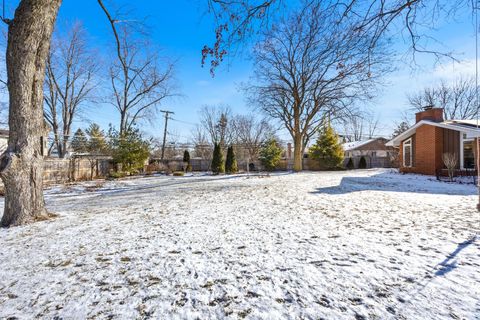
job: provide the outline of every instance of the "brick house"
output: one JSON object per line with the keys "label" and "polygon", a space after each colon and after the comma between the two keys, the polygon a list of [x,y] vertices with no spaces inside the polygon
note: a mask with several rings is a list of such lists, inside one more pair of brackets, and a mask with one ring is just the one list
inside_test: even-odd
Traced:
{"label": "brick house", "polygon": [[443,108],[426,108],[425,110],[416,114],[416,123],[410,128],[390,141],[385,145],[399,148],[399,164],[401,172],[410,173],[416,173],[428,175],[436,175],[445,168],[442,158],[443,153],[454,154],[457,160],[457,169],[466,170],[475,170],[476,158],[477,140],[480,135],[480,130],[476,120],[451,120],[443,121]]}
{"label": "brick house", "polygon": [[349,169],[364,168],[389,168],[394,166],[395,160],[397,153],[396,148],[389,146],[385,146],[388,140],[384,138],[374,138],[370,140],[350,142],[342,144],[344,151],[344,167]]}

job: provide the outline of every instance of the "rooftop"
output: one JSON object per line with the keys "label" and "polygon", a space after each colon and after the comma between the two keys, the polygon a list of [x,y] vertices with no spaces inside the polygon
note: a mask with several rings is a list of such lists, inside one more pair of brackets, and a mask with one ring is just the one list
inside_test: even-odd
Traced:
{"label": "rooftop", "polygon": [[480,123],[475,120],[449,120],[441,122],[435,122],[427,120],[421,120],[404,132],[391,140],[385,145],[397,147],[401,142],[415,133],[417,128],[423,125],[428,125],[435,126],[447,129],[466,133],[472,137],[480,137]]}

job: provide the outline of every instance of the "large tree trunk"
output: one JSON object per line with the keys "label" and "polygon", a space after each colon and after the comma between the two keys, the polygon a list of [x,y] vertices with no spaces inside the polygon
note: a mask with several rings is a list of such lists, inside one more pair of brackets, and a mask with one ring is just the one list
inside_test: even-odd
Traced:
{"label": "large tree trunk", "polygon": [[294,161],[293,170],[296,172],[302,171],[303,167],[303,162],[302,164],[303,158],[303,152],[304,148],[302,146],[302,137],[297,133],[294,138]]}
{"label": "large tree trunk", "polygon": [[46,216],[47,214],[44,204],[43,189],[43,142],[46,131],[43,116],[43,88],[46,60],[50,44],[51,36],[61,0],[22,0],[15,12],[14,18],[9,24],[7,53],[6,57],[9,95],[9,128],[10,132],[7,151],[2,155],[0,166],[0,174],[5,186],[5,208],[1,222],[1,226],[12,226],[27,223]]}

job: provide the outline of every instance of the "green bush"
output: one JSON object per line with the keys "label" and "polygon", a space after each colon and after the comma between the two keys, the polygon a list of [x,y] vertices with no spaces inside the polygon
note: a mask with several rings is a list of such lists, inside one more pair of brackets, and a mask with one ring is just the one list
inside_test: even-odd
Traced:
{"label": "green bush", "polygon": [[185,167],[185,171],[190,172],[192,171],[192,167],[190,163],[190,155],[188,150],[185,150],[184,153],[183,158],[183,162],[187,164],[186,169]]}
{"label": "green bush", "polygon": [[174,173],[173,171],[173,176],[184,176],[185,173],[182,171],[175,171]]}
{"label": "green bush", "polygon": [[112,143],[111,149],[114,163],[121,165],[122,171],[135,172],[141,171],[144,169],[145,163],[149,156],[149,145],[147,141],[143,140],[141,135],[138,129],[131,129],[121,135],[112,129],[110,135]]}
{"label": "green bush", "polygon": [[264,143],[260,151],[259,159],[267,171],[273,171],[276,167],[281,159],[282,150],[275,139],[271,138]]}
{"label": "green bush", "polygon": [[348,162],[347,163],[346,168],[352,170],[350,169],[354,169],[354,164],[352,158],[349,158]]}
{"label": "green bush", "polygon": [[125,172],[121,171],[113,171],[115,172],[111,172],[108,174],[108,178],[111,179],[117,179],[122,178],[127,176],[127,174]]}
{"label": "green bush", "polygon": [[365,157],[362,156],[359,161],[358,168],[361,169],[366,169],[367,167],[367,163]]}
{"label": "green bush", "polygon": [[225,166],[225,172],[229,174],[237,173],[238,171],[238,167],[236,159],[233,148],[231,145],[227,150],[227,154]]}
{"label": "green bush", "polygon": [[329,170],[334,169],[341,169],[344,157],[344,151],[340,143],[338,136],[330,125],[327,125],[320,133],[315,143],[309,150],[309,156],[313,159],[319,160],[324,168]]}
{"label": "green bush", "polygon": [[218,174],[225,173],[225,164],[223,158],[223,156],[220,145],[217,143],[215,143],[214,146],[213,156],[212,160],[211,169],[214,174]]}

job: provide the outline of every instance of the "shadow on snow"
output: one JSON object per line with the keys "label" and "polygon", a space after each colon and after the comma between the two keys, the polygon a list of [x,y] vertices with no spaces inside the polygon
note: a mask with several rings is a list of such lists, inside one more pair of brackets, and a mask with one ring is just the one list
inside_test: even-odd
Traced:
{"label": "shadow on snow", "polygon": [[454,269],[457,268],[457,262],[455,258],[459,253],[470,245],[472,245],[476,240],[476,236],[473,237],[463,242],[458,244],[457,248],[451,253],[441,262],[436,266],[440,268],[435,272],[436,277],[437,276],[443,276]]}
{"label": "shadow on snow", "polygon": [[360,177],[351,176],[342,178],[339,185],[319,188],[312,192],[314,194],[324,194],[339,195],[362,191],[376,191],[399,192],[421,193],[428,194],[455,195],[475,195],[477,191],[474,185],[450,183],[437,181],[434,177],[407,174],[389,173],[383,173],[372,176]]}

